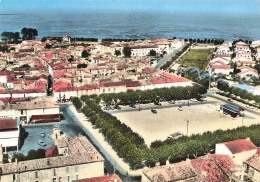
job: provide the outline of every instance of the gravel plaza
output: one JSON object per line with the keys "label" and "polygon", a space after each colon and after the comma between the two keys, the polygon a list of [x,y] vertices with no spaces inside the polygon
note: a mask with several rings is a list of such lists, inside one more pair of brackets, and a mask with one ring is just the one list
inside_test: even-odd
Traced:
{"label": "gravel plaza", "polygon": [[[146,105],[147,108],[140,111],[138,111],[138,104],[133,111],[129,110],[130,108],[127,106],[123,106],[121,111],[110,111],[111,114],[117,117],[120,121],[124,123],[130,127],[136,132],[140,134],[144,139],[146,144],[149,145],[156,140],[164,140],[170,135],[179,132],[183,134],[183,135],[187,135],[187,124],[188,126],[188,135],[196,134],[201,133],[208,131],[214,131],[220,129],[226,130],[242,126],[242,117],[234,118],[228,115],[223,114],[222,111],[218,111],[220,103],[216,102],[208,102],[199,103],[201,102],[193,103],[190,102],[190,106],[189,107],[186,100],[186,103],[169,105],[168,103],[162,103],[162,106],[156,106],[157,114],[153,114],[151,111],[151,107],[154,108],[152,104],[147,104],[151,106],[150,107]],[[243,119],[243,125],[250,125],[258,122],[253,118],[246,115]],[[182,105],[182,111],[179,112],[178,105]],[[145,107],[141,105],[141,108]]]}

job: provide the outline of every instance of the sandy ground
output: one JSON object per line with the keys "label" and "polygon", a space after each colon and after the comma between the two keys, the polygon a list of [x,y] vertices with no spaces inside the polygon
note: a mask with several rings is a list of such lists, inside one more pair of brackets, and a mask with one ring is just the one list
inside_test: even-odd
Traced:
{"label": "sandy ground", "polygon": [[[136,132],[140,134],[148,145],[152,142],[156,140],[162,140],[166,139],[168,135],[179,132],[187,136],[187,121],[189,121],[188,126],[188,135],[206,132],[207,131],[213,131],[218,129],[222,129],[224,130],[239,127],[237,126],[242,126],[242,118],[238,118],[234,119],[230,116],[218,111],[219,106],[218,102],[213,104],[205,104],[188,106],[184,106],[183,111],[179,111],[177,107],[157,109],[158,114],[153,114],[150,110],[146,110],[127,112],[123,111],[112,114],[120,120],[129,126]],[[256,119],[245,117],[247,118],[243,118],[243,125],[250,125],[254,123],[258,123]]]}

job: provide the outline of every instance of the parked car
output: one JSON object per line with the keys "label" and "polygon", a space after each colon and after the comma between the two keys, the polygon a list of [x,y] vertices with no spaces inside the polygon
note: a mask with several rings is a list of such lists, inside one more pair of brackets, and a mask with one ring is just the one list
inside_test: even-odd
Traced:
{"label": "parked car", "polygon": [[45,137],[45,133],[43,132],[41,132],[40,135],[41,137]]}
{"label": "parked car", "polygon": [[113,107],[115,108],[114,109],[122,110],[121,109],[121,107],[117,105]]}
{"label": "parked car", "polygon": [[199,101],[195,98],[189,100],[193,102],[197,102]]}
{"label": "parked car", "polygon": [[249,105],[246,105],[246,107],[250,109],[254,109],[254,107]]}
{"label": "parked car", "polygon": [[231,98],[227,99],[227,101],[232,102],[234,102],[230,99]]}
{"label": "parked car", "polygon": [[102,109],[106,110],[110,110],[110,107],[105,107]]}
{"label": "parked car", "polygon": [[90,120],[88,118],[84,118],[84,119],[82,120],[86,122]]}
{"label": "parked car", "polygon": [[130,104],[129,107],[136,108],[135,104]]}
{"label": "parked car", "polygon": [[169,104],[175,104],[175,101],[171,100],[172,101],[168,101]]}
{"label": "parked car", "polygon": [[157,114],[157,111],[155,109],[151,109],[151,112],[155,114]]}
{"label": "parked car", "polygon": [[161,106],[161,103],[159,102],[154,102],[154,105],[158,105]]}
{"label": "parked car", "polygon": [[47,145],[41,140],[38,142],[39,145],[43,147]]}
{"label": "parked car", "polygon": [[179,106],[178,110],[181,111],[182,111],[182,106]]}

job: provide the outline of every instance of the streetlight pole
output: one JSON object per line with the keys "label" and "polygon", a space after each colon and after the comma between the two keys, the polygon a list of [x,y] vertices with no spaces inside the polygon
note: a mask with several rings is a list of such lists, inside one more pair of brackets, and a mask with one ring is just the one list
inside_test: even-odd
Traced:
{"label": "streetlight pole", "polygon": [[188,127],[189,121],[187,119],[187,137],[188,135]]}

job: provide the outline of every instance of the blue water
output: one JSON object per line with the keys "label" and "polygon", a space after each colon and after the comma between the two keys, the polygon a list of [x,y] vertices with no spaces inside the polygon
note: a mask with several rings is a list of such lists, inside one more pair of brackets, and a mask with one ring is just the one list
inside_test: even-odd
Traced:
{"label": "blue water", "polygon": [[26,14],[27,13],[7,15],[0,14],[0,33],[4,31],[19,31],[24,27],[30,27],[38,29],[39,34],[38,38],[46,36],[62,36],[67,34],[73,37],[91,37],[100,39],[105,38],[170,38],[174,37],[183,38],[198,38],[202,39],[207,38],[231,40],[236,40],[240,38],[250,40],[260,39],[260,15],[240,15],[206,14],[167,14],[145,13],[136,12],[116,13],[92,13],[88,12],[84,13],[80,12],[66,13],[59,13],[48,12],[50,13]]}

